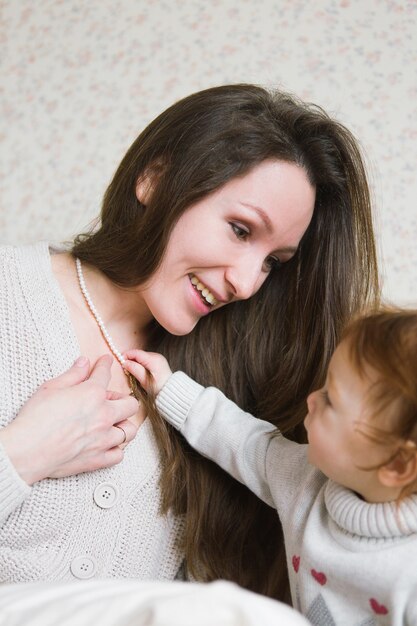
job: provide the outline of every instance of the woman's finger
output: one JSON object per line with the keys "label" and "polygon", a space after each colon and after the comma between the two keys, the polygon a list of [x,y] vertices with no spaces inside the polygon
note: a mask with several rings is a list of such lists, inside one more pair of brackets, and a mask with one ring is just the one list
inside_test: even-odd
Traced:
{"label": "woman's finger", "polygon": [[44,390],[49,389],[64,389],[81,383],[88,378],[89,370],[89,360],[81,355],[69,369],[53,379],[47,381],[40,387]]}
{"label": "woman's finger", "polygon": [[109,400],[118,400],[124,397],[125,397],[126,394],[123,394],[119,392],[110,390],[107,390],[106,395],[106,399]]}
{"label": "woman's finger", "polygon": [[138,402],[133,396],[129,395],[127,396],[123,396],[119,399],[109,400],[113,409],[113,413],[111,421],[113,425],[136,415],[139,407]]}
{"label": "woman's finger", "polygon": [[121,446],[127,442],[127,433],[125,429],[121,426],[117,424],[115,424],[113,428],[122,433],[122,439],[117,443],[115,444]]}
{"label": "woman's finger", "polygon": [[115,438],[112,448],[115,445],[121,446],[121,445],[130,443],[135,437],[139,428],[131,421],[127,419],[115,424],[112,429],[120,432],[112,433]]}
{"label": "woman's finger", "polygon": [[93,381],[103,388],[107,390],[108,385],[111,377],[111,366],[114,359],[109,355],[104,355],[99,358],[92,369],[89,379]]}

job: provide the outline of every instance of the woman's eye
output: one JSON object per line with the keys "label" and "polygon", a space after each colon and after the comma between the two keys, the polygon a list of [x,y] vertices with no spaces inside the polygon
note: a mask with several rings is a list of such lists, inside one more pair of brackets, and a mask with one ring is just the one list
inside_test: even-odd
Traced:
{"label": "woman's eye", "polygon": [[239,240],[244,240],[250,235],[250,231],[246,228],[242,226],[235,223],[230,223],[230,225],[234,233]]}
{"label": "woman's eye", "polygon": [[[251,235],[251,231],[248,227],[234,222],[229,222],[230,226],[234,234],[238,240],[245,241]],[[263,266],[263,271],[268,273],[282,265],[282,263],[276,256],[270,256],[265,259]]]}
{"label": "woman's eye", "polygon": [[278,269],[282,264],[282,262],[276,257],[270,256],[265,260],[264,265],[264,271],[269,272],[270,272],[275,269]]}

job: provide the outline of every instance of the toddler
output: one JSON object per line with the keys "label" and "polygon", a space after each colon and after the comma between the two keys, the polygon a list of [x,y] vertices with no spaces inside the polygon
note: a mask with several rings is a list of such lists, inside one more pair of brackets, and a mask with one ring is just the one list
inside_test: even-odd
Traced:
{"label": "toddler", "polygon": [[213,460],[277,511],[283,525],[293,604],[315,626],[417,625],[417,311],[381,311],[357,320],[348,327],[330,362],[324,387],[308,396],[308,413],[304,422],[308,437],[308,445],[300,445],[286,439],[271,425],[242,411],[215,388],[203,388],[182,372],[172,374],[167,362],[161,355],[134,350],[127,353],[126,369],[137,378],[144,387],[157,393],[156,404],[163,417],[182,433],[189,443],[203,455]]}

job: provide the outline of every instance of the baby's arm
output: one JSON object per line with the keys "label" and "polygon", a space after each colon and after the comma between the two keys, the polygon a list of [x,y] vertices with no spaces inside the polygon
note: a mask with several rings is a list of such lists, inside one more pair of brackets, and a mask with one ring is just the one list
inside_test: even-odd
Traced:
{"label": "baby's arm", "polygon": [[[158,394],[156,402],[159,409],[164,418],[180,431],[191,445],[205,456],[213,460],[229,473],[252,490],[259,497],[271,506],[275,506],[271,493],[267,472],[268,465],[267,458],[272,444],[272,455],[277,454],[276,444],[278,439],[285,442],[281,436],[272,438],[271,434],[275,429],[272,424],[257,419],[241,410],[215,387],[204,388],[182,372],[172,374],[166,359],[158,354],[135,350],[126,353],[127,360],[124,367],[138,379],[146,390],[152,386],[154,392]],[[151,382],[147,376],[147,369],[151,374]]]}

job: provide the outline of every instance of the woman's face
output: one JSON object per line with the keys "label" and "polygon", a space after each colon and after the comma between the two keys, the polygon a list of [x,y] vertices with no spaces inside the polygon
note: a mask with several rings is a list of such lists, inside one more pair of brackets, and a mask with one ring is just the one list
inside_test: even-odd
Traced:
{"label": "woman's face", "polygon": [[294,255],[301,239],[311,220],[315,201],[315,190],[308,180],[304,169],[294,164],[268,159],[243,176],[235,178],[185,211],[174,227],[163,259],[155,274],[139,289],[150,314],[171,334],[184,335],[190,333],[201,317],[216,309],[238,300],[248,299],[258,291],[274,265],[286,262]]}

